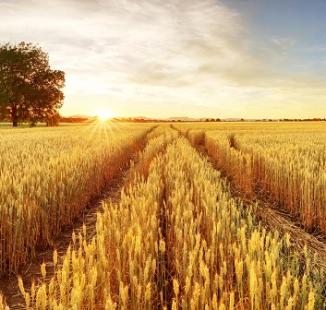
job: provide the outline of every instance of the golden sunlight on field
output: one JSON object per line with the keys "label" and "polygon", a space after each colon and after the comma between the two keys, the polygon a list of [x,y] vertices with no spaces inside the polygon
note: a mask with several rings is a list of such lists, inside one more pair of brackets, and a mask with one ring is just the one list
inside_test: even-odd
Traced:
{"label": "golden sunlight on field", "polygon": [[0,212],[0,261],[1,285],[0,309],[66,309],[299,309],[306,310],[325,308],[325,292],[326,250],[325,246],[326,182],[326,128],[324,123],[247,123],[101,124],[94,123],[87,125],[71,125],[58,128],[27,130],[0,130],[1,207]]}
{"label": "golden sunlight on field", "polygon": [[110,109],[108,107],[106,108],[98,109],[94,114],[99,120],[103,122],[113,118],[115,117],[115,113]]}
{"label": "golden sunlight on field", "polygon": [[31,0],[0,1],[0,310],[326,310],[326,0],[163,0]]}

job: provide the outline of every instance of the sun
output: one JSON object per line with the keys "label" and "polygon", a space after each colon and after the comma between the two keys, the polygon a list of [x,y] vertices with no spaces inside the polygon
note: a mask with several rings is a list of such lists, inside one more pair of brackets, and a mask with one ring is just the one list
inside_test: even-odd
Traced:
{"label": "sun", "polygon": [[103,108],[98,110],[94,113],[94,114],[99,120],[103,122],[108,120],[114,117],[114,112],[109,108]]}

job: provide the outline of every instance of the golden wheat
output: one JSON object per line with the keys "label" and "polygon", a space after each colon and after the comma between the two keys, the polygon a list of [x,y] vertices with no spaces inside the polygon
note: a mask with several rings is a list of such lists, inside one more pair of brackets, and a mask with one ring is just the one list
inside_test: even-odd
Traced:
{"label": "golden wheat", "polygon": [[59,128],[49,129],[42,128],[30,130],[1,130],[0,135],[0,237],[0,276],[16,270],[34,256],[36,247],[47,246],[59,232],[63,226],[72,222],[75,217],[79,215],[90,199],[100,193],[105,183],[109,181],[118,173],[121,166],[127,162],[134,148],[139,144],[145,132],[150,126],[134,125],[92,125],[84,126],[64,126]]}
{"label": "golden wheat", "polygon": [[[97,215],[96,236],[87,243],[87,229],[72,238],[72,245],[67,250],[66,255],[60,259],[54,254],[56,270],[50,281],[44,280],[37,288],[25,289],[20,278],[20,286],[26,302],[26,309],[152,309],[156,308],[167,309],[315,309],[322,307],[322,283],[313,273],[310,267],[311,257],[306,253],[306,263],[299,264],[298,255],[291,247],[289,236],[281,237],[277,231],[266,231],[254,217],[248,208],[243,208],[240,202],[234,199],[218,171],[192,147],[186,139],[181,137],[173,130],[159,128],[149,135],[149,143],[140,156],[140,162],[134,165],[119,202],[103,202],[104,212]],[[42,275],[47,273],[41,265]]]}
{"label": "golden wheat", "polygon": [[324,123],[286,123],[282,124],[274,123],[234,123],[226,124],[220,124],[198,125],[194,131],[186,125],[177,127],[189,138],[193,145],[204,144],[209,155],[215,159],[218,165],[228,176],[232,178],[235,184],[246,193],[250,195],[254,192],[264,191],[271,199],[278,203],[283,209],[299,218],[302,224],[309,230],[319,230],[326,233],[326,127]]}

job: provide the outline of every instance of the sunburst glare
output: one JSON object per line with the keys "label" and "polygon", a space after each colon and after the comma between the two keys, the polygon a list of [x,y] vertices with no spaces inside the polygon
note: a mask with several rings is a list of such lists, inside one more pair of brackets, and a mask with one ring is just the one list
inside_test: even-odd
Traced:
{"label": "sunburst glare", "polygon": [[95,111],[94,116],[96,116],[99,121],[103,122],[107,121],[111,119],[115,116],[114,112],[108,107],[104,107],[106,108],[102,108]]}

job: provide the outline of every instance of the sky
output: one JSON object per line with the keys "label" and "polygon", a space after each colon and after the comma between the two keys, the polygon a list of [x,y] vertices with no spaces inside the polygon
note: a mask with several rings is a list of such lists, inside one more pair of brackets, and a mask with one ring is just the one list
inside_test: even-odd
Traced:
{"label": "sky", "polygon": [[90,115],[106,109],[119,116],[173,117],[177,116],[200,117],[287,118],[301,118],[326,117],[326,0],[320,0],[107,0],[0,0],[0,43],[17,43],[21,41],[37,43],[49,54],[51,66],[66,72],[65,100],[61,113],[65,115]]}

